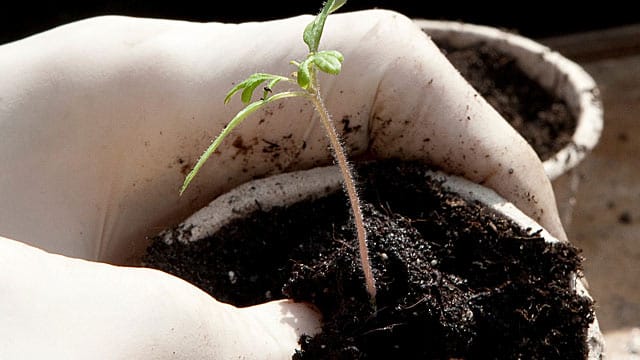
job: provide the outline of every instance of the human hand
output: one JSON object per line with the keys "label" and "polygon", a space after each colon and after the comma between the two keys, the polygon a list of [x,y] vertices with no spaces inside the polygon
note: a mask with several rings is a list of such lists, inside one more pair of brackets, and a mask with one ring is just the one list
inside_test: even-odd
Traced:
{"label": "human hand", "polygon": [[[286,60],[306,56],[300,33],[312,17],[306,17],[239,25],[112,17],[95,18],[67,25],[0,48],[0,68],[5,75],[0,87],[0,132],[5,135],[0,147],[0,235],[61,255],[53,255],[7,239],[1,240],[0,262],[4,265],[0,288],[11,295],[0,300],[0,312],[14,320],[0,324],[0,350],[15,354],[22,350],[74,356],[151,358],[159,354],[174,358],[173,351],[187,358],[204,356],[228,358],[231,353],[252,358],[280,358],[292,353],[301,332],[316,332],[320,319],[306,305],[278,302],[240,310],[220,303],[180,280],[154,270],[110,266],[96,261],[133,265],[146,246],[145,238],[176,222],[226,190],[253,177],[329,163],[332,159],[321,127],[314,126],[312,106],[299,99],[276,104],[243,123],[202,170],[183,197],[177,195],[185,173],[216,134],[242,106],[237,99],[224,107],[222,100],[231,85],[256,71],[287,74],[293,70]],[[368,151],[376,156],[421,159],[493,188],[558,237],[564,238],[551,188],[541,164],[531,147],[472,89],[412,21],[396,13],[381,10],[332,15],[328,20],[321,47],[340,50],[346,59],[339,77],[322,77],[321,84],[327,105],[339,125],[346,118],[351,131],[345,139],[353,157]]]}
{"label": "human hand", "polygon": [[319,316],[305,304],[282,300],[241,309],[215,301],[210,296],[184,281],[159,271],[150,269],[116,266],[51,254],[19,242],[0,237],[0,289],[2,293],[0,300],[0,359],[220,359],[277,359],[290,358],[302,333],[313,334],[318,331]]}

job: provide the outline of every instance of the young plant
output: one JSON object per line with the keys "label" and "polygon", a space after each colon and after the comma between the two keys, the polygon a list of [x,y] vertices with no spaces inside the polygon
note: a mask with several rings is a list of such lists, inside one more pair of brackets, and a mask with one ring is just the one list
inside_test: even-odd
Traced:
{"label": "young plant", "polygon": [[[251,75],[245,80],[235,86],[229,91],[224,100],[225,104],[229,102],[233,95],[241,91],[241,99],[243,103],[248,104],[245,108],[238,112],[200,157],[198,161],[185,179],[180,192],[182,194],[207,160],[216,150],[222,142],[233,130],[237,126],[251,114],[269,103],[286,98],[297,97],[303,97],[312,102],[324,128],[332,149],[333,156],[340,169],[344,185],[353,213],[358,241],[361,264],[364,274],[366,288],[372,302],[375,303],[376,290],[375,283],[369,260],[366,235],[360,203],[350,166],[346,156],[344,145],[332,119],[326,108],[319,89],[318,78],[318,70],[333,75],[340,74],[343,56],[340,52],[333,50],[327,50],[319,51],[319,44],[327,17],[343,5],[347,0],[327,0],[319,14],[315,18],[304,30],[303,39],[309,49],[309,54],[302,62],[290,61],[298,70],[293,74],[294,78],[264,73],[256,73]],[[273,93],[272,89],[280,82],[297,84],[300,90]],[[266,82],[261,99],[250,103],[255,90]]]}

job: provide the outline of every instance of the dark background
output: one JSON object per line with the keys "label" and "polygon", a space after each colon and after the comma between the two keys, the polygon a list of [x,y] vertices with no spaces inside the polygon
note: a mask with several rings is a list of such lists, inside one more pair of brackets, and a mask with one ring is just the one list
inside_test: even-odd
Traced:
{"label": "dark background", "polygon": [[[321,6],[320,0],[278,1],[222,1],[210,0],[206,2],[185,0],[163,1],[139,0],[95,1],[88,0],[81,2],[60,0],[45,4],[26,1],[5,3],[0,12],[0,44],[15,40],[72,21],[94,16],[111,14],[202,21],[220,21],[235,22],[253,20],[264,20],[317,12]],[[533,38],[538,38],[612,27],[640,22],[640,15],[631,9],[631,1],[625,5],[610,1],[592,2],[581,4],[579,9],[571,8],[577,3],[558,1],[553,2],[527,1],[498,2],[478,1],[472,3],[446,0],[435,1],[415,0],[350,0],[341,11],[350,11],[377,7],[395,10],[414,18],[456,20],[505,28]]]}

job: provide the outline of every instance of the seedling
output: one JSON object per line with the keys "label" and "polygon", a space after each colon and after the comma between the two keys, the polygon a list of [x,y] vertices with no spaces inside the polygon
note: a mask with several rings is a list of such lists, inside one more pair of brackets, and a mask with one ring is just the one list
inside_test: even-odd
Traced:
{"label": "seedling", "polygon": [[[224,100],[225,104],[229,102],[233,95],[241,91],[241,101],[248,105],[236,114],[201,156],[194,167],[186,177],[180,191],[182,194],[207,160],[213,154],[223,141],[233,130],[237,126],[251,114],[266,105],[278,100],[294,97],[300,97],[308,99],[313,105],[318,114],[330,143],[333,156],[340,169],[344,185],[353,213],[358,241],[361,264],[364,274],[366,290],[369,294],[372,304],[375,304],[376,288],[369,260],[366,235],[360,203],[352,173],[341,137],[338,133],[331,117],[327,110],[321,95],[318,82],[318,70],[333,75],[339,75],[344,58],[340,52],[333,50],[327,50],[319,51],[319,44],[327,17],[346,3],[346,0],[327,0],[319,14],[315,18],[304,30],[303,39],[310,51],[307,56],[302,62],[290,61],[298,68],[291,77],[262,73],[255,73],[232,88],[227,94]],[[280,82],[297,84],[299,90],[274,93],[273,90]],[[251,102],[255,90],[265,83],[262,96],[259,100]]]}

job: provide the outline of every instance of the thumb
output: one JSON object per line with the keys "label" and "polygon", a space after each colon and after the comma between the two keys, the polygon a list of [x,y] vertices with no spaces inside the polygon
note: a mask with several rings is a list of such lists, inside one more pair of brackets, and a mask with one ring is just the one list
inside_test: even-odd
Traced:
{"label": "thumb", "polygon": [[50,254],[22,243],[0,237],[0,291],[3,295],[0,301],[0,358],[18,358],[167,359],[213,358],[274,359],[290,358],[302,333],[312,334],[319,331],[319,315],[305,304],[279,301],[242,309],[218,302],[195,287],[177,278],[156,270],[113,266]]}
{"label": "thumb", "polygon": [[294,349],[299,348],[298,342],[302,334],[315,335],[321,331],[321,321],[320,314],[315,308],[308,304],[294,302],[290,300],[280,300],[240,309],[230,306],[230,312],[236,313],[238,317],[243,318],[246,322],[245,324],[233,323],[228,324],[231,329],[230,334],[236,334],[244,337],[244,344],[238,347],[240,351],[233,352],[244,355],[246,359],[274,359],[291,358]]}

